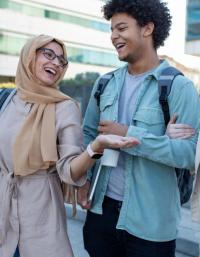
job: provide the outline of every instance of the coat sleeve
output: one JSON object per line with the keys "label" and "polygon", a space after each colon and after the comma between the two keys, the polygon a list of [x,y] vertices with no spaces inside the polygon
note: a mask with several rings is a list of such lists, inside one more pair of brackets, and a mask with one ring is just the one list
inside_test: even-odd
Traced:
{"label": "coat sleeve", "polygon": [[99,79],[98,78],[94,85],[88,104],[84,118],[83,125],[84,141],[84,145],[87,146],[90,142],[94,140],[98,134],[97,128],[98,128],[100,117],[100,110],[98,105],[97,107],[97,101],[94,95],[97,89]]}
{"label": "coat sleeve", "polygon": [[81,114],[79,108],[75,102],[71,100],[68,100],[61,103],[57,104],[56,113],[56,121],[57,137],[58,141],[57,146],[59,158],[56,165],[57,170],[60,177],[63,182],[74,185],[80,186],[84,184],[86,179],[85,176],[80,179],[76,182],[73,181],[71,177],[70,166],[70,161],[77,156],[82,153],[83,149],[83,138],[81,124]]}
{"label": "coat sleeve", "polygon": [[168,100],[170,112],[170,116],[176,113],[178,116],[177,123],[183,123],[191,125],[194,128],[196,128],[196,135],[188,139],[171,139],[166,135],[161,136],[157,136],[149,132],[147,128],[143,128],[132,125],[128,128],[127,136],[134,137],[140,140],[141,144],[135,147],[121,150],[127,152],[128,154],[141,157],[170,166],[180,168],[185,168],[193,170],[194,168],[195,153],[198,131],[199,133],[200,104],[199,97],[196,90],[193,85],[193,83],[184,77],[180,76],[175,79]]}
{"label": "coat sleeve", "polygon": [[[100,117],[100,110],[98,105],[97,107],[97,101],[94,96],[95,93],[97,89],[99,78],[98,78],[93,87],[93,88],[89,101],[84,118],[83,125],[84,143],[84,145],[86,148],[88,144],[95,139],[98,134],[97,128],[98,128]],[[90,169],[88,170],[87,179],[90,180],[92,176],[92,169]]]}

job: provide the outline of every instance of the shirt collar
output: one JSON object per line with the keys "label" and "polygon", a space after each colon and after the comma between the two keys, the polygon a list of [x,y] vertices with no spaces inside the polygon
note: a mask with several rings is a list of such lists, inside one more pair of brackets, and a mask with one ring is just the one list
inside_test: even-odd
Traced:
{"label": "shirt collar", "polygon": [[[161,58],[160,63],[156,68],[152,70],[153,71],[149,73],[147,77],[154,77],[157,81],[160,76],[162,70],[169,66],[169,64],[166,60],[162,59]],[[128,68],[128,64],[124,65],[121,69],[117,69],[114,73],[115,78],[116,77],[121,76],[119,77],[124,77],[126,73]]]}

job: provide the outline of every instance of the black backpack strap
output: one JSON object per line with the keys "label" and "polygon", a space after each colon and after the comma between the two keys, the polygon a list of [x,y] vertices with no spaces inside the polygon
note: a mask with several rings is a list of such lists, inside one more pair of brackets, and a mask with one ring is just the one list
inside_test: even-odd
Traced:
{"label": "black backpack strap", "polygon": [[3,88],[0,92],[0,111],[4,103],[10,94],[14,89],[12,88]]}
{"label": "black backpack strap", "polygon": [[103,93],[105,88],[110,80],[113,76],[115,71],[111,71],[113,72],[110,72],[101,77],[98,83],[97,89],[94,95],[95,99],[96,97],[97,102],[97,106],[101,105],[100,104],[100,98]]}
{"label": "black backpack strap", "polygon": [[179,70],[171,66],[163,70],[162,71],[160,76],[158,80],[159,99],[160,105],[161,105],[164,116],[165,123],[166,127],[170,119],[169,107],[168,102],[168,95],[170,94],[171,88],[173,81],[177,75],[184,75]]}

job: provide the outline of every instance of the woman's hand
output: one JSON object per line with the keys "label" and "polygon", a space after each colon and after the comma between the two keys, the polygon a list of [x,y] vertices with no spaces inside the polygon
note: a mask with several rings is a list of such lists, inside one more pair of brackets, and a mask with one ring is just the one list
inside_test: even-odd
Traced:
{"label": "woman's hand", "polygon": [[126,137],[115,135],[100,135],[96,137],[96,139],[92,142],[91,146],[94,152],[103,152],[104,149],[109,148],[113,148],[115,149],[127,147],[132,147],[136,145],[140,144],[140,141],[137,139],[133,137]]}
{"label": "woman's hand", "polygon": [[77,201],[80,206],[84,209],[90,209],[91,205],[91,203],[92,202],[88,201],[88,194],[90,186],[90,182],[87,180],[85,184],[81,187],[78,187],[77,192]]}
{"label": "woman's hand", "polygon": [[173,115],[169,122],[166,130],[166,134],[172,139],[185,139],[189,138],[195,134],[195,129],[190,126],[191,125],[183,124],[176,124],[177,115]]}
{"label": "woman's hand", "polygon": [[[139,140],[135,138],[131,137],[126,137],[115,135],[100,135],[96,137],[96,138],[90,145],[93,151],[97,153],[103,153],[104,149],[109,148],[113,148],[118,149],[116,148],[131,147],[140,144]],[[76,181],[86,173],[87,169],[91,167],[94,163],[94,159],[90,158],[87,150],[81,154],[71,160],[70,165],[71,176],[73,181]]]}

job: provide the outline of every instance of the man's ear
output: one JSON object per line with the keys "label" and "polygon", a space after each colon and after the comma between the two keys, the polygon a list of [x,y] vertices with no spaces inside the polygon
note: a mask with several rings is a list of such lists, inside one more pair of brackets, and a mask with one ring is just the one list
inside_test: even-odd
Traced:
{"label": "man's ear", "polygon": [[151,22],[148,23],[148,24],[143,27],[143,35],[144,37],[148,37],[151,36],[154,30],[154,24]]}

